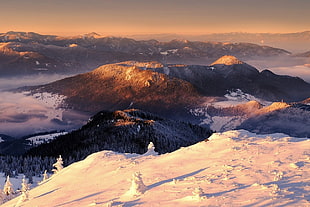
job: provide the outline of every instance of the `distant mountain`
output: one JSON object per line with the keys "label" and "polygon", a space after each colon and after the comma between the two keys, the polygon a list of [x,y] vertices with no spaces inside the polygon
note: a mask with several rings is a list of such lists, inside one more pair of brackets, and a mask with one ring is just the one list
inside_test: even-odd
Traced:
{"label": "distant mountain", "polygon": [[138,110],[132,109],[128,110],[111,112],[103,111],[93,116],[87,124],[80,129],[59,137],[47,144],[43,144],[30,150],[26,155],[56,156],[60,154],[67,159],[71,158],[75,161],[85,158],[89,154],[102,150],[110,150],[118,152],[126,152],[142,154],[146,152],[149,143],[153,142],[155,146],[155,150],[161,154],[174,151],[181,147],[188,146],[206,139],[212,134],[212,130],[191,124],[162,118],[155,115]]}
{"label": "distant mountain", "polygon": [[31,148],[39,145],[43,143],[46,143],[50,141],[56,137],[60,135],[65,134],[65,132],[60,132],[53,131],[49,132],[45,132],[36,134],[29,135],[19,138],[10,137],[5,135],[0,135],[0,137],[2,141],[0,141],[0,154],[7,155],[21,155]]}
{"label": "distant mountain", "polygon": [[307,51],[307,52],[295,54],[295,56],[299,57],[303,57],[310,58],[310,51]]}
{"label": "distant mountain", "polygon": [[149,61],[153,60],[168,63],[188,63],[200,61],[210,63],[220,56],[227,55],[232,55],[242,58],[282,56],[287,56],[290,52],[281,49],[247,43],[196,42],[184,40],[174,40],[167,42],[160,42],[155,40],[139,41],[127,38],[111,37],[106,37],[93,33],[78,36],[68,37],[62,37],[51,35],[42,35],[34,33],[22,32],[9,32],[0,34],[0,75],[12,76],[29,74],[48,73],[67,73],[71,74],[75,73],[86,72],[101,65],[105,64],[131,60],[144,61]]}
{"label": "distant mountain", "polygon": [[300,51],[309,49],[310,45],[310,31],[302,31],[304,32],[288,33],[247,33],[241,32],[219,33],[214,33],[202,35],[191,35],[169,34],[160,34],[138,35],[128,36],[135,39],[156,39],[160,41],[170,41],[174,39],[187,39],[193,41],[208,41],[227,42],[236,43],[241,42],[245,42],[257,44],[262,45],[268,45],[274,47],[284,48],[291,51]]}

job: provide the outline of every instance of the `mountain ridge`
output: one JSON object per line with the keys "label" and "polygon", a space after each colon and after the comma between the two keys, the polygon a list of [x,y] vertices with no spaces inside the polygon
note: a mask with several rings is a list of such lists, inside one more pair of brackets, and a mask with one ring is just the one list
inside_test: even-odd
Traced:
{"label": "mountain ridge", "polygon": [[[272,56],[286,56],[291,53],[282,49],[248,43],[203,42],[183,40],[174,40],[167,42],[162,42],[155,40],[138,40],[122,37],[107,37],[92,33],[73,37],[63,37],[52,35],[41,35],[36,33],[18,32],[0,33],[0,44],[11,43],[4,46],[16,54],[15,58],[0,51],[0,74],[8,76],[34,74],[42,73],[47,74],[59,73],[72,74],[76,74],[82,72],[87,72],[101,65],[133,60],[140,61],[157,61],[165,63],[179,63],[204,62],[210,63],[220,56],[227,55],[233,55],[242,58],[248,58]],[[37,54],[38,57],[27,56],[23,53],[30,53]]]}

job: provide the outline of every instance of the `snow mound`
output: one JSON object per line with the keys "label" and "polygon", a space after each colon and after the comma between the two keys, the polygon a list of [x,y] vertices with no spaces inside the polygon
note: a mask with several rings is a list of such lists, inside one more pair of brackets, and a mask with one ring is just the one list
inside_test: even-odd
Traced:
{"label": "snow mound", "polygon": [[[242,130],[214,134],[207,140],[188,147],[182,148],[174,152],[155,156],[141,156],[134,154],[126,154],[104,151],[93,154],[82,161],[74,163],[53,176],[40,186],[30,190],[28,200],[24,201],[20,206],[29,207],[38,206],[42,207],[59,206],[67,207],[92,206],[208,206],[310,206],[310,200],[310,163],[309,138],[295,138],[282,134],[259,135]],[[18,197],[2,205],[6,207],[13,206],[19,201]]]}

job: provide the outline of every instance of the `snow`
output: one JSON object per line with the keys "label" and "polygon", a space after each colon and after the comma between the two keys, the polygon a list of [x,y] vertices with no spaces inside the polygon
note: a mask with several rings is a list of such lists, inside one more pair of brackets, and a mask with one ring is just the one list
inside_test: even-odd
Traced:
{"label": "snow", "polygon": [[270,102],[257,98],[256,97],[251,95],[244,92],[240,89],[237,89],[233,91],[230,91],[226,94],[223,96],[228,99],[227,100],[213,103],[212,105],[216,107],[229,107],[234,106],[251,101],[257,101],[263,105],[266,106],[271,104],[273,102]]}
{"label": "snow", "polygon": [[44,135],[40,135],[28,138],[26,139],[29,140],[32,144],[36,145],[40,145],[40,144],[48,142],[52,140],[61,135],[67,134],[67,132],[60,132],[56,133],[48,134]]}
{"label": "snow", "polygon": [[168,50],[161,52],[159,53],[162,55],[174,54],[178,52],[178,49],[172,49]]}
{"label": "snow", "polygon": [[[103,151],[90,155],[86,159],[68,166],[39,186],[30,190],[28,200],[23,202],[20,206],[31,207],[38,206],[42,207],[61,206],[65,207],[82,206],[186,206],[301,206],[310,206],[310,141],[306,138],[295,138],[282,134],[259,135],[242,130],[213,134],[208,141],[199,143],[173,152],[156,156],[150,155],[122,154],[109,151]],[[128,196],[132,185],[132,178],[137,180],[133,184],[142,191],[138,194]],[[2,205],[13,207],[20,199],[18,197]]]}
{"label": "snow", "polygon": [[243,104],[247,104],[251,101],[256,101],[266,108],[260,112],[263,112],[270,108],[269,106],[272,106],[272,102],[269,102],[251,95],[244,92],[240,89],[229,91],[223,96],[227,99],[222,101],[207,102],[202,106],[198,108],[192,109],[190,111],[193,115],[202,117],[200,124],[203,125],[207,125],[213,130],[221,132],[234,129],[247,119],[247,116],[225,116],[227,115],[212,116],[208,114],[207,109],[211,106],[218,109],[233,107]]}

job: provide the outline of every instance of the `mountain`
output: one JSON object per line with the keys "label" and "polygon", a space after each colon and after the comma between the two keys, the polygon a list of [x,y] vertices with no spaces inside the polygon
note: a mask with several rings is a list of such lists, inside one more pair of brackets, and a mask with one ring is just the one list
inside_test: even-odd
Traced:
{"label": "mountain", "polygon": [[298,52],[309,49],[310,45],[310,31],[301,31],[303,32],[287,33],[247,33],[241,32],[219,33],[213,33],[201,35],[193,35],[171,34],[154,34],[138,35],[134,35],[128,36],[135,39],[156,39],[160,41],[170,41],[174,39],[187,39],[193,41],[205,41],[228,42],[235,43],[241,42],[245,42],[257,44],[262,45],[268,45],[274,47],[284,48],[291,51]]}
{"label": "mountain", "polygon": [[242,123],[237,129],[245,129],[249,131],[261,134],[267,134],[271,132],[281,132],[287,134],[291,136],[302,137],[310,137],[310,128],[307,126],[310,126],[310,106],[305,104],[299,103],[292,104],[280,103],[274,103],[269,106],[257,111]]}
{"label": "mountain", "polygon": [[233,129],[244,129],[255,133],[264,134],[280,132],[280,133],[284,133],[290,136],[301,137],[309,137],[310,133],[310,128],[308,127],[310,118],[310,106],[304,101],[296,103],[274,102],[265,102],[245,94],[240,91],[230,93],[235,95],[229,98],[229,94],[225,95],[229,100],[220,100],[216,102],[206,103],[202,106],[193,109],[192,112],[200,121],[200,125],[208,125],[213,130],[222,132]]}
{"label": "mountain", "polygon": [[[168,65],[165,67],[149,68],[155,71],[169,75],[171,77],[175,77],[192,83],[199,92],[206,96],[224,96],[229,91],[233,91],[239,89],[258,98],[270,101],[279,101],[283,100],[288,102],[295,101],[300,101],[310,97],[310,84],[299,78],[281,75],[277,75],[267,69],[260,72],[255,68],[241,61],[233,56],[223,56],[214,62],[209,66],[185,65]],[[130,61],[127,65],[131,65]]]}
{"label": "mountain", "polygon": [[295,56],[299,57],[303,57],[310,58],[310,51],[307,51],[307,52],[295,54]]}
{"label": "mountain", "polygon": [[309,140],[296,138],[281,134],[258,135],[243,130],[212,134],[208,142],[200,142],[194,145],[180,149],[174,152],[160,155],[159,156],[118,153],[110,151],[103,151],[90,155],[86,159],[68,166],[38,186],[30,190],[28,199],[22,200],[21,196],[1,205],[5,207],[20,206],[29,207],[38,206],[42,207],[59,206],[67,207],[96,206],[135,206],[139,207],[146,206],[176,206],[180,207],[209,206],[290,206],[294,207],[309,206],[310,202],[309,189]]}
{"label": "mountain", "polygon": [[1,140],[3,141],[0,141],[0,154],[5,155],[14,155],[12,156],[22,155],[28,151],[30,149],[39,145],[43,143],[47,143],[52,140],[56,137],[63,134],[67,134],[64,132],[59,132],[54,131],[50,132],[47,132],[29,135],[20,138],[16,138],[3,135],[0,135]]}
{"label": "mountain", "polygon": [[174,40],[167,42],[160,42],[155,40],[137,41],[133,39],[116,37],[102,36],[95,33],[69,37],[63,37],[51,35],[41,35],[36,33],[22,32],[10,32],[6,33],[0,33],[0,75],[13,76],[35,74],[41,73],[46,74],[62,73],[71,74],[76,74],[82,72],[86,72],[101,65],[105,64],[131,60],[144,61],[159,61],[167,63],[184,63],[201,61],[204,62],[211,62],[220,56],[227,55],[234,55],[240,58],[267,57],[278,56],[287,56],[290,52],[281,49],[247,43],[196,42],[184,40]]}
{"label": "mountain", "polygon": [[153,142],[157,152],[161,154],[174,151],[182,147],[191,145],[208,138],[213,133],[209,129],[188,123],[161,118],[155,115],[138,110],[131,109],[129,110],[109,112],[105,111],[100,112],[93,116],[88,123],[79,129],[70,133],[60,136],[54,140],[46,144],[42,144],[35,148],[31,149],[25,154],[35,156],[57,156],[60,154],[66,159],[70,159],[75,161],[83,159],[90,154],[102,150],[111,150],[117,152],[126,152],[142,154],[146,152],[149,143]]}
{"label": "mountain", "polygon": [[201,102],[201,97],[193,86],[186,81],[168,76],[164,74],[141,68],[134,66],[127,66],[120,64],[104,65],[90,72],[67,78],[45,85],[33,87],[29,87],[23,90],[30,90],[35,93],[47,92],[61,94],[65,96],[65,106],[77,110],[89,112],[94,114],[102,110],[115,110],[131,108],[137,108],[168,117],[180,118],[184,119],[188,118],[188,112],[186,108]]}
{"label": "mountain", "polygon": [[[233,56],[224,56],[208,66],[173,64],[164,64],[157,62],[146,62],[128,61],[115,64],[104,65],[90,72],[74,76],[44,85],[21,88],[17,90],[43,98],[37,94],[45,93],[63,96],[61,105],[55,104],[57,108],[61,106],[65,110],[74,110],[87,113],[91,116],[101,110],[114,111],[135,108],[167,118],[181,121],[185,121],[206,126],[211,126],[212,130],[220,131],[234,129],[240,127],[256,131],[255,126],[260,126],[257,122],[264,123],[252,117],[256,111],[269,105],[273,102],[285,102],[289,104],[297,103],[310,97],[310,84],[296,77],[277,75],[267,70],[260,71]],[[268,124],[269,129],[263,133],[283,132],[296,136],[307,136],[307,130],[300,131],[295,127],[288,127],[289,122],[281,127],[273,127],[277,115],[273,121]],[[256,115],[269,117],[274,113],[268,109],[266,112]],[[232,107],[224,103],[234,102],[240,106]],[[75,120],[63,120],[57,118],[59,122],[71,123]],[[295,119],[295,123],[299,123],[304,126],[302,119]],[[294,110],[288,110],[287,116],[294,115]],[[247,123],[242,124],[246,119],[254,120]],[[294,128],[297,133],[290,133]]]}

